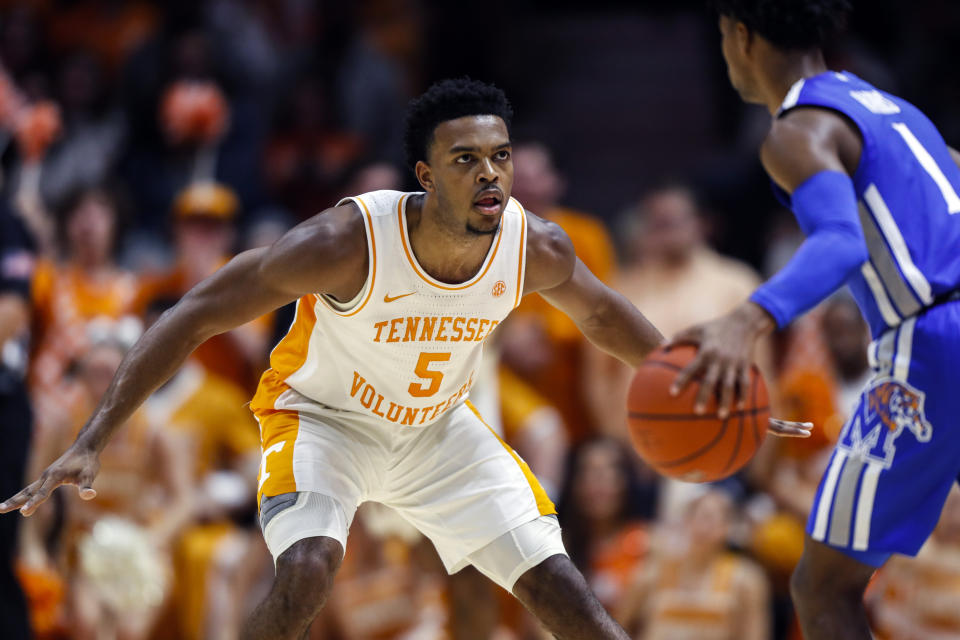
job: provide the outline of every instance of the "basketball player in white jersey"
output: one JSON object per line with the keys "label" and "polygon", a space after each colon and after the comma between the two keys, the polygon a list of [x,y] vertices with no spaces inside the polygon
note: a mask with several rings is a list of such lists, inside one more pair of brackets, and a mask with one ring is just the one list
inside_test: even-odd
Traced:
{"label": "basketball player in white jersey", "polygon": [[571,242],[559,226],[542,221],[510,198],[513,173],[509,132],[511,109],[500,89],[469,80],[440,82],[410,104],[405,146],[424,193],[380,191],[349,198],[295,228],[271,247],[246,251],[188,293],[147,332],[125,360],[101,404],[69,450],[23,491],[0,506],[0,513],[19,508],[27,516],[60,484],[78,484],[82,498],[93,498],[98,455],[116,428],[205,340],[297,299],[296,320],[274,351],[251,406],[260,423],[263,454],[259,483],[260,525],[276,563],[276,582],[243,629],[245,638],[303,638],[326,598],[344,553],[349,525],[359,503],[370,500],[389,505],[433,540],[449,572],[471,564],[519,598],[559,638],[628,638],[592,595],[564,551],[553,505],[525,463],[498,439],[467,400],[484,341],[526,293],[537,292],[569,315],[594,344],[633,366],[664,339],[629,302],[596,279],[575,256]]}

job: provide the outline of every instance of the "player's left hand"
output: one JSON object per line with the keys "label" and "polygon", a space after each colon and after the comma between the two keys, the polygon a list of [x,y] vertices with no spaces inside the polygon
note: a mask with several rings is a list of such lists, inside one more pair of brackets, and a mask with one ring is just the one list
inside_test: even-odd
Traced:
{"label": "player's left hand", "polygon": [[697,356],[679,372],[670,390],[672,395],[678,395],[695,376],[702,375],[694,409],[697,414],[704,413],[710,398],[719,391],[718,417],[726,418],[735,402],[738,409],[745,408],[746,393],[750,386],[749,372],[756,340],[774,327],[774,321],[762,308],[751,302],[746,302],[730,313],[715,320],[695,326],[681,332],[671,341],[671,345],[692,344],[698,347]]}

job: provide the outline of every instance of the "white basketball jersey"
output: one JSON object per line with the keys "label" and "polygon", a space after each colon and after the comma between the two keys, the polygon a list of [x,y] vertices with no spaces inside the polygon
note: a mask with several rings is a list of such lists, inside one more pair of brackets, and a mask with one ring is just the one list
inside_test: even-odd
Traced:
{"label": "white basketball jersey", "polygon": [[366,284],[354,300],[342,305],[324,295],[312,294],[299,299],[291,328],[271,354],[270,367],[263,375],[251,408],[258,410],[283,409],[307,397],[325,409],[348,412],[404,426],[426,426],[463,401],[475,381],[485,339],[519,302],[522,295],[525,265],[526,215],[520,203],[510,198],[484,263],[473,277],[460,285],[436,281],[418,264],[412,250],[406,225],[405,206],[413,194],[394,191],[377,191],[350,198],[363,212],[370,258]]}

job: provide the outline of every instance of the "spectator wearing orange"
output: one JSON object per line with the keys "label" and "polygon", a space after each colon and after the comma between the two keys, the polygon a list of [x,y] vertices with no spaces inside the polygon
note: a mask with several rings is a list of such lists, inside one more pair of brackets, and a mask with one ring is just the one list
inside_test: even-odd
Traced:
{"label": "spectator wearing orange", "polygon": [[951,491],[936,529],[914,559],[895,555],[878,572],[866,597],[875,635],[878,640],[948,640],[960,637],[960,609],[957,605],[960,600],[960,491],[955,486]]}
{"label": "spectator wearing orange", "polygon": [[[137,309],[142,313],[151,301],[161,298],[178,298],[197,283],[210,275],[232,257],[236,236],[235,223],[240,204],[235,193],[227,186],[212,182],[199,182],[187,186],[175,198],[173,208],[174,267],[165,273],[145,278],[137,297]],[[195,351],[194,356],[208,371],[233,382],[252,394],[267,354],[267,345],[270,329],[269,318],[264,318],[227,333],[213,337]]]}
{"label": "spectator wearing orange", "polygon": [[[585,391],[592,373],[585,367],[586,353],[598,351],[584,339],[572,321],[536,294],[525,298],[511,318],[510,324],[502,329],[504,363],[530,384],[561,412],[573,444],[599,431],[598,418],[590,413]],[[602,222],[589,214],[560,206],[565,186],[548,148],[539,142],[516,144],[513,150],[514,172],[513,196],[531,212],[560,226],[569,236],[580,259],[600,280],[609,281],[615,264],[615,252],[608,232]]]}
{"label": "spectator wearing orange", "polygon": [[132,313],[137,290],[137,279],[134,274],[119,267],[114,259],[119,233],[119,212],[117,202],[109,191],[99,187],[77,190],[59,208],[57,224],[60,255],[41,260],[32,281],[35,355],[32,365],[31,376],[40,430],[51,420],[50,416],[58,411],[61,383],[70,366],[88,347],[88,328],[92,321],[116,321]]}
{"label": "spectator wearing orange", "polygon": [[601,603],[610,610],[615,609],[620,603],[631,577],[644,560],[649,544],[647,520],[653,511],[653,495],[638,482],[628,450],[619,440],[603,437],[596,437],[580,444],[572,454],[565,485],[558,511],[562,519],[565,546],[571,558],[582,572]]}
{"label": "spectator wearing orange", "polygon": [[[163,425],[185,445],[184,457],[191,494],[187,526],[181,530],[173,545],[174,573],[173,611],[176,622],[165,629],[178,639],[231,638],[238,636],[246,596],[259,571],[269,565],[269,557],[258,534],[241,525],[245,515],[253,511],[261,449],[257,424],[246,406],[249,396],[234,383],[211,372],[191,359],[144,403],[143,409],[151,422]],[[160,298],[154,301],[146,312],[145,323],[149,325],[177,300]]]}
{"label": "spectator wearing orange", "polygon": [[752,561],[727,549],[728,536],[735,517],[735,507],[729,495],[712,489],[690,504],[681,530],[659,539],[618,608],[618,617],[626,630],[639,640],[769,640],[771,636],[769,590],[766,576]]}
{"label": "spectator wearing orange", "polygon": [[[53,569],[62,575],[67,588],[65,610],[67,627],[78,640],[102,638],[104,633],[126,640],[147,639],[168,591],[171,542],[189,515],[189,480],[184,442],[163,426],[151,423],[143,410],[137,411],[118,437],[100,456],[100,471],[93,487],[97,494],[95,501],[83,501],[75,494],[64,494],[64,523],[60,529],[51,518],[28,522],[24,529],[23,552],[24,575],[28,577]],[[46,437],[38,443],[31,466],[38,469],[53,459],[66,443],[72,441],[107,388],[124,355],[126,346],[105,333],[91,339],[91,344],[77,360],[76,375],[64,383],[77,387],[69,396],[73,401],[63,421],[51,426]],[[60,540],[51,550],[43,542],[53,534]]]}

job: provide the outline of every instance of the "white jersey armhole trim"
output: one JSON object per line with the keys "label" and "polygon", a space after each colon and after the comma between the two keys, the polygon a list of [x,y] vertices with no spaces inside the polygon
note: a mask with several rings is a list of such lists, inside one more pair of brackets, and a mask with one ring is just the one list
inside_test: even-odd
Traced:
{"label": "white jersey armhole trim", "polygon": [[338,202],[337,207],[349,202],[353,202],[360,207],[365,227],[368,253],[368,272],[361,290],[349,301],[341,303],[330,296],[323,294],[314,294],[315,298],[336,314],[343,316],[355,315],[366,303],[371,295],[376,276],[376,246],[374,234],[372,217],[367,206],[359,196],[345,198]]}
{"label": "white jersey armhole trim", "polygon": [[519,210],[521,215],[520,243],[519,252],[519,260],[517,286],[517,290],[514,308],[518,307],[524,295],[526,249],[527,241],[526,235],[527,229],[527,217],[524,207],[515,198],[511,197],[510,200],[515,203]]}

